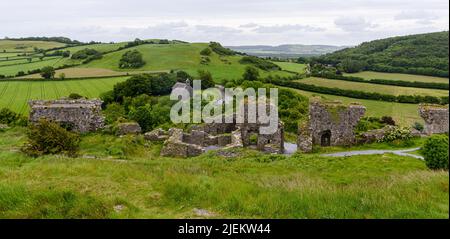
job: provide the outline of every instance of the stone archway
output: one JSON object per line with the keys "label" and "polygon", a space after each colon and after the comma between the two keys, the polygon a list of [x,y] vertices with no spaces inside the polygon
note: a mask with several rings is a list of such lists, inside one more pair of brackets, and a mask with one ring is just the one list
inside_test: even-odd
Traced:
{"label": "stone archway", "polygon": [[331,144],[331,132],[330,130],[326,130],[321,132],[321,146],[330,146]]}

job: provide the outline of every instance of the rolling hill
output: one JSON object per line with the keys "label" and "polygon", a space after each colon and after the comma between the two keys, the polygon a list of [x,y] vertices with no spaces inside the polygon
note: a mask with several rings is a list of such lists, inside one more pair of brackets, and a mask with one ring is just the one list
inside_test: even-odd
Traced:
{"label": "rolling hill", "polygon": [[[350,73],[365,70],[396,73],[404,73],[445,77],[449,77],[449,31],[441,32],[413,35],[394,37],[362,43],[358,46],[341,50],[319,57],[318,61],[325,64],[340,65]],[[352,64],[352,67],[347,66]]]}

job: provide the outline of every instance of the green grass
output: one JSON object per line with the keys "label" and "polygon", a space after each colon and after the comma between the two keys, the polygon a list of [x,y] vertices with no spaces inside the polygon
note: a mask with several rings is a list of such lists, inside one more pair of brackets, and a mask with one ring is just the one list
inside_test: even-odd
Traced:
{"label": "green grass", "polygon": [[210,210],[219,218],[448,218],[449,208],[449,172],[428,170],[422,160],[392,155],[361,156],[342,158],[324,158],[317,155],[295,155],[290,157],[267,155],[248,150],[236,151],[242,155],[234,158],[224,158],[211,152],[199,157],[187,159],[161,158],[157,155],[161,144],[148,144],[132,137],[117,138],[112,136],[90,135],[83,137],[80,157],[46,156],[33,159],[25,156],[17,150],[25,141],[24,129],[19,128],[0,133],[0,218],[197,218],[192,209],[199,208]]}
{"label": "green grass", "polygon": [[292,62],[278,62],[274,61],[273,63],[281,67],[283,71],[284,70],[298,73],[300,74],[305,73],[306,67],[306,65],[304,64],[300,64]]}
{"label": "green grass", "polygon": [[406,95],[439,96],[448,96],[449,92],[448,90],[443,90],[427,89],[408,87],[393,86],[376,84],[364,83],[343,81],[339,80],[334,80],[315,77],[309,77],[311,78],[302,79],[298,81],[302,83],[320,86],[329,87],[334,87],[342,89],[363,91],[366,92],[375,92],[383,94],[396,95]]}
{"label": "green grass", "polygon": [[[193,75],[197,75],[197,70],[201,69],[210,71],[216,80],[227,79],[236,79],[241,77],[247,66],[239,63],[241,56],[231,56],[221,57],[214,53],[210,55],[211,62],[207,65],[200,64],[201,58],[200,51],[209,45],[205,43],[179,44],[149,44],[119,51],[104,55],[102,59],[91,62],[81,67],[105,68],[120,71],[168,71],[173,69],[180,70],[184,70]],[[118,66],[121,56],[130,49],[136,49],[142,53],[146,65],[138,69],[120,69]],[[293,75],[289,73],[281,71],[268,72],[260,71],[262,77],[272,74],[277,74],[282,76]]]}
{"label": "green grass", "polygon": [[[40,49],[48,49],[65,46],[66,44],[62,43],[46,41],[25,41],[5,40],[0,40],[0,52],[2,52],[6,49],[6,52],[27,52],[34,51],[34,47],[36,47]],[[20,47],[21,49],[17,49],[16,47]]]}
{"label": "green grass", "polygon": [[360,77],[366,79],[379,79],[396,80],[409,81],[430,82],[445,83],[449,83],[449,78],[445,78],[429,76],[417,75],[406,74],[394,73],[387,73],[368,71],[364,71],[362,72],[354,73],[350,74],[346,73],[343,75],[350,76]]}
{"label": "green grass", "polygon": [[13,65],[7,66],[0,66],[0,74],[8,76],[14,76],[20,71],[22,71],[26,73],[30,70],[33,70],[40,69],[46,66],[51,66],[56,67],[61,66],[65,64],[72,64],[77,62],[68,58],[57,57],[55,58],[47,58],[47,60],[39,61],[41,60],[34,61],[30,63]]}
{"label": "green grass", "polygon": [[407,104],[391,102],[375,101],[373,100],[357,99],[339,96],[315,93],[296,89],[290,89],[308,97],[313,97],[318,96],[328,100],[337,100],[341,101],[346,104],[354,102],[358,102],[362,104],[366,107],[366,116],[382,117],[383,116],[392,116],[396,123],[403,126],[411,126],[415,122],[419,122],[423,123],[423,120],[420,116],[418,112],[418,104]]}
{"label": "green grass", "polygon": [[129,77],[112,77],[110,78],[90,79],[86,79],[58,81],[22,81],[18,80],[12,81],[0,81],[0,108],[6,107],[16,112],[27,115],[29,110],[27,102],[32,99],[57,99],[61,97],[66,97],[73,92],[89,98],[97,97],[102,93],[106,91],[111,90],[116,83],[126,80]]}

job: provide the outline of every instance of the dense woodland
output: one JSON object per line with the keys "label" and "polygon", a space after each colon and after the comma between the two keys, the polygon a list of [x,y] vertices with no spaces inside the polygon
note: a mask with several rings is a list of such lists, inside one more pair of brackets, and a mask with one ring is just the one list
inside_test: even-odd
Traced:
{"label": "dense woodland", "polygon": [[366,70],[385,72],[405,73],[445,77],[449,77],[449,31],[424,34],[395,37],[372,41],[363,43],[356,47],[343,49],[317,58],[317,61],[324,64],[331,64],[339,67],[344,71],[350,73]]}

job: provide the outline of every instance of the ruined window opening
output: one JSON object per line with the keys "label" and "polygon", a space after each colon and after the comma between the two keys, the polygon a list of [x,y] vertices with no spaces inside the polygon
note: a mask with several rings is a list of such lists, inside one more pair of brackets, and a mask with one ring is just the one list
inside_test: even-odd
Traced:
{"label": "ruined window opening", "polygon": [[321,146],[330,146],[331,142],[331,132],[330,130],[326,130],[321,133]]}

